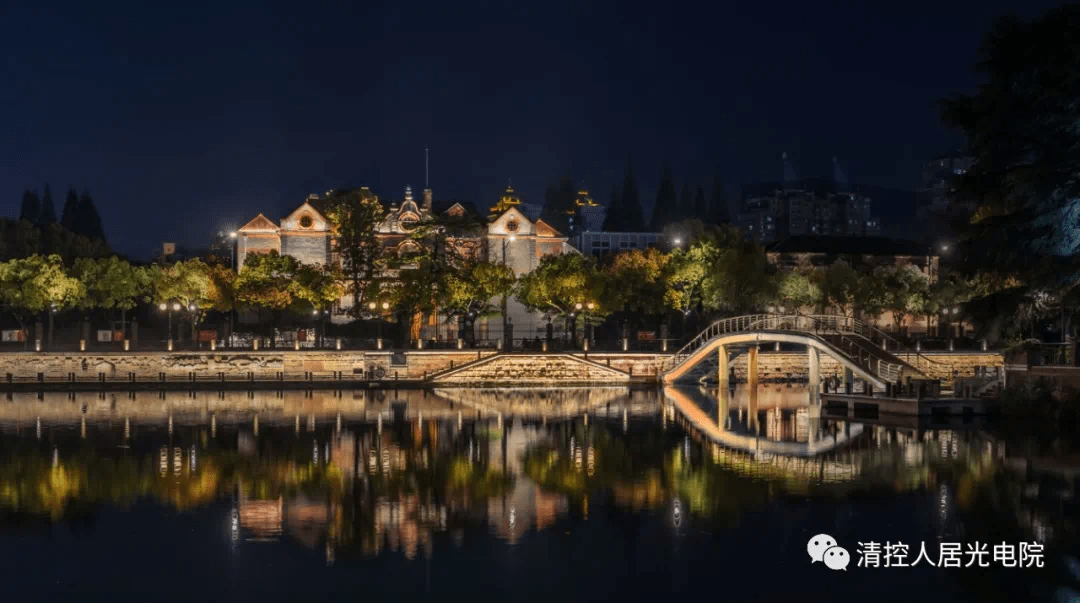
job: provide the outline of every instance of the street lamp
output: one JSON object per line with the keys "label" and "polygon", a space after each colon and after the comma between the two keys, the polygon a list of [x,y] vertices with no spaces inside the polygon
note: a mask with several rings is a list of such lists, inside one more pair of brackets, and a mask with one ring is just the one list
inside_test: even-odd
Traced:
{"label": "street lamp", "polygon": [[182,306],[178,303],[172,303],[164,302],[159,304],[159,309],[164,312],[167,312],[168,320],[167,343],[169,352],[173,350],[173,339],[172,316],[173,311],[179,311]]}

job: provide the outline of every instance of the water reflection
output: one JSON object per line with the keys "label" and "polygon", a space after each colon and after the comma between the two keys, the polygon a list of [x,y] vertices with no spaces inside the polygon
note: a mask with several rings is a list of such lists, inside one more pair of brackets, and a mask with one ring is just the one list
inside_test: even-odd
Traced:
{"label": "water reflection", "polygon": [[[751,410],[750,397],[738,391],[724,414],[709,390],[508,392],[470,390],[195,394],[17,395],[0,409],[0,544],[14,525],[43,520],[62,524],[112,508],[131,509],[147,500],[174,513],[201,513],[222,504],[229,511],[220,528],[233,548],[298,546],[317,552],[329,564],[390,553],[408,559],[432,559],[482,533],[523,549],[553,533],[568,533],[580,522],[612,524],[643,513],[663,523],[678,542],[696,532],[726,533],[756,514],[775,513],[775,521],[789,525],[810,504],[839,508],[851,504],[892,505],[904,494],[933,538],[1000,541],[1008,534],[1071,547],[1075,539],[1075,518],[1064,510],[1075,486],[1025,461],[1044,453],[1042,446],[984,426],[887,425],[813,416],[800,389],[765,385]],[[1069,452],[1069,444],[1058,441],[1055,450]]]}

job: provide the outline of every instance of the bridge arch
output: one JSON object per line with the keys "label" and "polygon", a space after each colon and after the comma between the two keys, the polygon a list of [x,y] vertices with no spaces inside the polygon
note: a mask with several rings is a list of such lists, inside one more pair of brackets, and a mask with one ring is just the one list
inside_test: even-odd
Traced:
{"label": "bridge arch", "polygon": [[[682,361],[665,372],[663,376],[664,383],[669,385],[684,381],[687,376],[693,374],[696,367],[713,354],[725,353],[728,347],[747,344],[756,345],[766,343],[788,343],[806,346],[811,352],[824,353],[839,362],[846,370],[880,390],[884,390],[886,386],[885,379],[864,362],[860,363],[831,343],[816,335],[798,332],[762,330],[753,332],[733,333],[717,335],[685,357]],[[887,374],[888,369],[883,367],[881,371]],[[811,380],[816,381],[813,374]]]}
{"label": "bridge arch", "polygon": [[[896,382],[904,376],[924,377],[923,372],[907,361],[912,360],[924,369],[936,364],[917,353],[907,352],[905,360],[889,352],[888,347],[900,352],[904,347],[889,336],[858,320],[849,317],[829,315],[787,315],[763,314],[740,316],[719,320],[704,330],[669,359],[664,365],[662,379],[665,384],[673,384],[685,379],[696,367],[712,354],[729,346],[775,342],[793,343],[806,346],[809,352],[812,384],[816,384],[819,373],[819,354],[824,353],[838,361],[844,369],[846,383],[855,375],[879,389],[885,389],[887,383]],[[726,382],[727,354],[718,354],[724,373],[719,380]]]}

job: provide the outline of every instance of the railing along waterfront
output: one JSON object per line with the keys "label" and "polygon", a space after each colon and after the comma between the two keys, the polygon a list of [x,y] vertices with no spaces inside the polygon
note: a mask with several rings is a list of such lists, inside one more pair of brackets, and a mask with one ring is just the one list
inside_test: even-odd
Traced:
{"label": "railing along waterfront", "polygon": [[[918,353],[907,349],[895,339],[860,320],[844,316],[822,315],[791,315],[758,314],[727,318],[716,321],[700,333],[664,363],[664,370],[672,370],[715,338],[723,335],[767,330],[772,331],[791,331],[821,336],[838,336],[837,340],[830,342],[836,345],[856,363],[891,383],[899,380],[905,364],[921,372],[941,365]],[[913,365],[902,360],[887,350],[879,351],[872,339],[876,336],[897,351],[914,360]],[[891,362],[878,356],[882,351],[901,362]],[[873,352],[866,346],[873,346]]]}

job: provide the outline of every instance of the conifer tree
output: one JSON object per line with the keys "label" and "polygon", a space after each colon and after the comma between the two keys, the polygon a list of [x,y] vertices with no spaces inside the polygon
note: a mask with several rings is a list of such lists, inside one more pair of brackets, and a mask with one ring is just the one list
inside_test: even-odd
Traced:
{"label": "conifer tree", "polygon": [[689,182],[684,182],[679,198],[675,217],[675,221],[679,221],[695,217],[693,214],[693,196],[692,189]]}
{"label": "conifer tree", "polygon": [[96,239],[105,240],[105,236],[102,225],[101,219],[97,211],[93,201],[88,192],[85,192],[80,196],[77,208],[78,222],[76,225],[76,232],[85,236],[90,239]]}
{"label": "conifer tree", "polygon": [[46,184],[44,188],[44,193],[41,200],[41,204],[39,216],[37,222],[38,226],[44,227],[57,221],[53,200],[52,199],[50,187]]}
{"label": "conifer tree", "polygon": [[27,189],[23,195],[21,209],[19,219],[28,221],[32,224],[37,224],[41,212],[40,201],[36,193]]}
{"label": "conifer tree", "polygon": [[626,232],[643,232],[646,227],[645,220],[631,158],[628,156],[625,172],[622,193],[619,198],[621,211],[624,216],[622,223],[624,227],[621,231]]}
{"label": "conifer tree", "polygon": [[60,225],[66,230],[76,232],[76,225],[79,221],[78,208],[79,202],[78,195],[74,189],[69,189],[62,212]]}
{"label": "conifer tree", "polygon": [[650,226],[653,231],[658,232],[662,231],[664,227],[676,219],[678,210],[678,200],[670,164],[665,164],[661,181],[657,193]]}
{"label": "conifer tree", "polygon": [[724,184],[719,174],[715,174],[713,184],[709,206],[709,219],[706,221],[713,224],[726,224],[730,222],[730,218],[727,198],[725,194]]}
{"label": "conifer tree", "polygon": [[708,223],[709,221],[709,211],[703,187],[699,186],[694,199],[692,213],[690,217]]}

